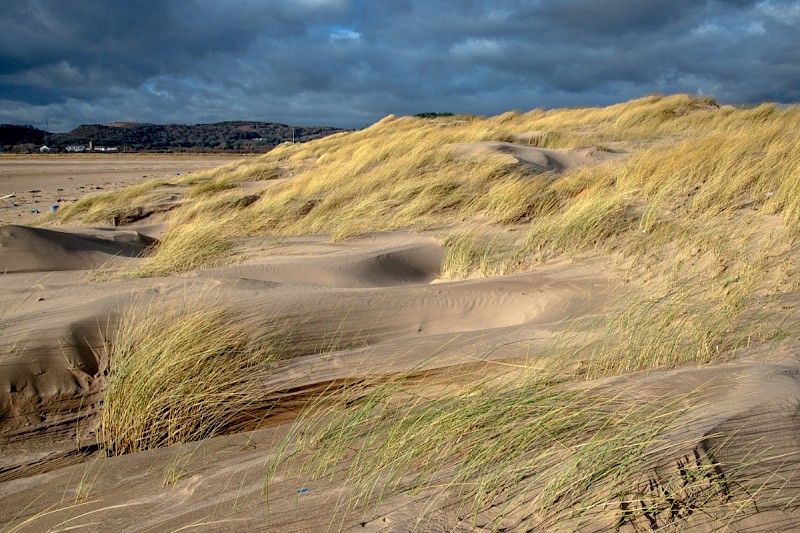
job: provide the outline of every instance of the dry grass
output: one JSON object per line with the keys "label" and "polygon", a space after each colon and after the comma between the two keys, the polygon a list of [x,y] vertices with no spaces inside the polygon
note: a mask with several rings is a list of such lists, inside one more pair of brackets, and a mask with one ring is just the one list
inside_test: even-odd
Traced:
{"label": "dry grass", "polygon": [[[693,217],[725,215],[742,208],[757,209],[760,214],[780,214],[795,234],[800,225],[800,161],[795,140],[800,127],[800,110],[766,105],[751,109],[717,105],[711,99],[677,95],[668,97],[652,96],[608,107],[508,113],[494,117],[387,118],[364,130],[336,135],[306,144],[285,144],[262,156],[180,179],[188,201],[174,213],[169,241],[154,252],[163,269],[141,269],[141,275],[217,263],[221,253],[204,254],[194,231],[180,229],[183,224],[198,222],[215,228],[214,250],[229,249],[237,238],[261,234],[271,235],[328,233],[334,241],[366,232],[400,229],[448,228],[481,214],[487,224],[531,223],[529,241],[511,254],[532,254],[540,259],[563,253],[576,255],[595,248],[628,250],[641,233],[660,232],[666,243],[673,228],[691,233]],[[627,159],[556,173],[539,174],[492,156],[467,160],[452,151],[452,144],[483,140],[508,140],[547,147],[618,147],[635,153]],[[104,219],[117,208],[143,201],[164,183],[154,182],[127,190],[99,195],[64,208],[56,215],[65,221],[81,215],[86,222]],[[292,178],[273,187],[253,205],[239,206],[227,193],[235,183],[281,177]],[[195,250],[198,258],[173,262],[167,257],[177,249]],[[528,268],[531,262],[516,260],[520,268]]]}
{"label": "dry grass", "polygon": [[249,420],[249,413],[255,410],[264,394],[254,374],[256,370],[283,357],[288,334],[285,328],[278,327],[253,339],[253,325],[213,302],[157,302],[136,306],[124,313],[110,349],[108,378],[98,435],[101,446],[110,456],[206,438]]}
{"label": "dry grass", "polygon": [[214,219],[204,219],[173,226],[163,237],[157,246],[156,253],[142,259],[132,271],[124,273],[125,276],[142,277],[159,276],[201,268],[220,266],[231,261],[229,254],[233,243],[232,225],[228,216]]}
{"label": "dry grass", "polygon": [[51,216],[49,220],[57,220],[63,223],[79,221],[85,224],[89,224],[101,222],[109,223],[113,218],[115,214],[128,209],[132,206],[136,206],[157,201],[163,198],[165,194],[160,189],[175,184],[170,180],[159,178],[142,183],[125,187],[117,190],[87,195],[73,203],[64,206]]}
{"label": "dry grass", "polygon": [[115,215],[136,206],[162,201],[174,195],[176,188],[184,189],[186,198],[193,198],[230,189],[240,182],[272,178],[251,170],[247,158],[212,169],[187,174],[181,177],[157,178],[123,188],[86,195],[73,203],[64,205],[61,209],[42,218],[41,222],[75,223],[80,222],[84,224],[105,223],[112,221]]}
{"label": "dry grass", "polygon": [[447,279],[463,279],[473,276],[487,276],[502,275],[518,268],[517,259],[515,253],[519,250],[516,234],[484,231],[480,228],[470,229],[452,232],[443,237],[443,244],[448,249],[441,267],[441,277]]}
{"label": "dry grass", "polygon": [[[685,433],[695,418],[687,406],[699,402],[703,392],[645,401],[632,389],[616,386],[574,387],[565,380],[566,374],[557,361],[552,367],[521,369],[481,380],[473,376],[445,376],[442,382],[420,384],[407,377],[336,393],[312,407],[294,427],[279,458],[272,465],[265,481],[268,492],[271,477],[280,472],[302,472],[314,479],[328,479],[347,488],[335,507],[333,524],[357,511],[367,518],[383,500],[400,492],[415,500],[422,509],[444,509],[452,522],[487,530],[527,530],[536,528],[574,531],[586,525],[610,529],[620,525],[678,527],[695,512],[718,525],[753,502],[738,475],[747,465],[724,465],[715,460],[714,450],[696,450],[697,441]],[[454,389],[453,382],[471,383]]]}
{"label": "dry grass", "polygon": [[[779,109],[769,105],[754,109],[721,108],[706,100],[680,95],[671,97],[650,97],[606,108],[539,111],[523,114],[508,114],[486,119],[454,120],[389,117],[365,130],[330,137],[303,145],[285,145],[249,163],[242,163],[236,173],[293,177],[269,190],[257,203],[245,209],[234,209],[230,221],[235,235],[329,233],[333,241],[369,231],[446,227],[483,212],[488,223],[504,224],[530,221],[533,229],[529,248],[579,252],[598,242],[606,249],[608,238],[637,231],[651,231],[658,225],[687,216],[724,213],[749,205],[761,209],[763,213],[780,213],[794,226],[800,218],[798,155],[794,145],[800,117],[796,108]],[[621,143],[640,152],[629,159],[575,169],[562,174],[538,174],[491,156],[468,161],[451,151],[451,144],[508,138],[531,131],[551,131],[554,126],[573,133],[569,142],[555,143],[560,146],[592,146],[598,143]],[[189,206],[176,213],[174,224],[196,219],[202,208]],[[644,141],[653,146],[642,151],[635,144]]]}

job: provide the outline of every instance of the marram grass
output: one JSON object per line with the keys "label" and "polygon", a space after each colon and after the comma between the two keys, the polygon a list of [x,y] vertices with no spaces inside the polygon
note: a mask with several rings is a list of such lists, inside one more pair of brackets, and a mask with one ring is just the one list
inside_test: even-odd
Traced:
{"label": "marram grass", "polygon": [[[796,141],[800,126],[800,109],[766,104],[752,109],[718,105],[712,99],[678,95],[652,96],[602,108],[540,110],[489,117],[399,118],[389,117],[361,131],[335,135],[309,143],[280,145],[270,153],[177,180],[172,184],[186,186],[184,205],[172,212],[169,242],[155,248],[150,267],[139,270],[140,275],[164,274],[217,263],[234,249],[236,240],[248,236],[325,233],[335,241],[374,231],[448,229],[477,218],[490,225],[529,224],[529,239],[521,251],[541,259],[564,253],[571,256],[593,251],[628,250],[630,241],[672,225],[692,231],[691,218],[728,216],[748,208],[762,215],[778,214],[795,235],[800,229],[800,154]],[[538,173],[489,154],[474,160],[462,157],[454,144],[503,140],[549,147],[611,149],[628,152],[629,157],[555,173]],[[158,191],[157,182],[84,199],[53,214],[59,221],[83,217],[85,222],[105,219],[116,209],[140,202]],[[268,188],[253,204],[240,205],[226,197],[237,182],[279,178],[289,178]],[[197,247],[197,235],[181,226],[195,223],[215,228],[215,244]],[[531,261],[516,261],[520,269],[529,268]],[[181,250],[183,258],[173,261],[175,250]]]}
{"label": "marram grass", "polygon": [[287,341],[285,328],[278,328],[256,337],[248,321],[219,305],[204,303],[154,301],[132,307],[123,314],[109,350],[108,384],[105,393],[98,434],[101,447],[111,456],[206,438],[242,423],[252,422],[249,417],[265,394],[254,375],[257,370],[281,358]]}
{"label": "marram grass", "polygon": [[732,483],[743,465],[722,465],[715,460],[713,450],[696,453],[697,438],[684,434],[696,418],[689,407],[702,399],[703,391],[663,398],[644,399],[627,386],[573,386],[562,371],[517,370],[482,380],[463,376],[470,384],[453,389],[453,376],[445,377],[443,383],[428,382],[429,389],[407,376],[336,392],[314,404],[295,425],[265,479],[268,498],[271,477],[288,471],[345,487],[333,511],[333,529],[360,515],[368,520],[380,504],[390,496],[402,494],[423,508],[444,510],[451,524],[493,531],[543,529],[570,532],[589,525],[609,529],[627,524],[636,527],[677,527],[693,513],[700,513],[717,525],[752,503],[746,490]]}

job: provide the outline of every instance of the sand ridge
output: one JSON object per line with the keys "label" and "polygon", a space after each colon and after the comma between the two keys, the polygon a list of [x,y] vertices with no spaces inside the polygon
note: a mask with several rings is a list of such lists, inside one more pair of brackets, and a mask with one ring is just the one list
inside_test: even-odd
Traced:
{"label": "sand ridge", "polygon": [[69,232],[62,229],[56,231],[48,229],[14,225],[0,226],[0,248],[4,249],[0,257],[0,270],[7,273],[14,272],[44,272],[62,270],[83,270],[96,268],[114,259],[139,257],[156,241],[133,230],[119,230],[107,228]]}

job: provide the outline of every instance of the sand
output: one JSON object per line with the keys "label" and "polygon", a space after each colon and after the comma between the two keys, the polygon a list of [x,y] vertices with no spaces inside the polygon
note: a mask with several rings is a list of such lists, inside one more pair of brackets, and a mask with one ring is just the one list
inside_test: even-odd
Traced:
{"label": "sand", "polygon": [[213,168],[239,158],[229,155],[121,154],[47,154],[25,155],[0,154],[0,224],[27,224],[33,222],[39,214],[48,212],[52,206],[68,201],[72,201],[88,193],[117,188],[158,177],[181,175],[207,168]]}
{"label": "sand", "polygon": [[[399,232],[369,235],[334,244],[323,235],[284,238],[239,264],[162,278],[91,282],[88,274],[106,261],[131,262],[152,240],[141,226],[81,228],[33,228],[14,224],[0,227],[0,323],[2,327],[0,385],[0,524],[17,532],[72,528],[101,531],[163,531],[185,529],[205,531],[325,531],[342,484],[279,476],[271,484],[269,509],[262,491],[266,464],[302,404],[328,384],[383,373],[440,369],[490,360],[513,360],[542,349],[567,327],[592,327],[622,289],[613,267],[601,259],[550,265],[526,274],[451,282],[438,279],[445,250],[435,233]],[[132,300],[182,298],[203,292],[242,311],[264,327],[281,320],[303,324],[291,344],[296,357],[264,375],[264,387],[283,402],[257,430],[108,459],[98,457],[93,431],[104,386],[104,344],[111,338],[120,313]],[[697,420],[681,437],[703,442],[724,429],[743,444],[769,439],[769,456],[782,457],[770,471],[798,494],[797,455],[800,450],[800,361],[785,354],[758,354],[727,365],[630,375],[607,383],[613,388],[629,382],[641,397],[684,392],[701,385],[714,392],[702,402]],[[54,194],[122,185],[154,172],[185,172],[220,160],[146,158],[119,164],[103,158],[86,174],[79,167],[95,163],[80,157],[46,169],[33,162],[2,161],[2,188],[14,191],[43,190],[42,197],[25,196],[25,208],[51,203]],[[475,528],[426,506],[426,495],[388,497],[370,517],[350,516],[340,525],[344,531],[409,531],[424,514],[423,531],[469,531]],[[586,161],[591,154],[538,150],[493,143],[456,148],[468,152],[491,150],[552,171]],[[745,513],[730,519],[730,530],[771,531],[796,529],[796,515],[780,509],[764,509],[756,516]],[[2,222],[14,221],[14,209],[4,206]],[[695,526],[702,531],[710,526],[699,517]],[[178,481],[164,483],[171,472]],[[731,453],[747,453],[733,445]]]}

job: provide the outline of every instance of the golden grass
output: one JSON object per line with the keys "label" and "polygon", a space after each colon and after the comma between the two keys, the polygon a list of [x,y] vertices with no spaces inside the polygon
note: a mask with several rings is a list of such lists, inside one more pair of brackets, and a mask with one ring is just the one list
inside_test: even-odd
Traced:
{"label": "golden grass", "polygon": [[254,338],[252,325],[230,311],[214,303],[157,301],[131,308],[123,315],[110,348],[108,377],[98,434],[101,446],[110,456],[206,438],[244,422],[253,422],[247,418],[265,395],[255,375],[256,370],[281,358],[287,341],[285,328],[277,327]]}
{"label": "golden grass", "polygon": [[[272,475],[302,472],[314,479],[328,479],[346,489],[335,506],[333,525],[355,511],[367,516],[387,497],[403,493],[425,508],[445,509],[451,522],[488,530],[528,530],[532,527],[573,531],[588,525],[612,528],[624,525],[678,527],[695,512],[719,524],[753,502],[738,474],[747,465],[723,465],[716,461],[713,450],[698,450],[692,436],[680,436],[695,418],[688,406],[699,401],[704,391],[645,401],[632,389],[616,386],[574,387],[557,360],[552,366],[517,370],[477,380],[475,375],[445,375],[441,382],[414,383],[410,376],[398,378],[332,394],[309,409],[295,425],[265,479],[267,495]],[[665,467],[685,460],[685,467]],[[470,384],[453,389],[453,382]]]}
{"label": "golden grass", "polygon": [[218,266],[229,263],[231,259],[228,253],[233,245],[232,232],[233,226],[230,222],[230,217],[206,218],[172,226],[159,242],[156,253],[142,259],[133,270],[122,273],[123,277],[147,277],[168,275],[173,273]]}
{"label": "golden grass", "polygon": [[126,211],[133,207],[166,199],[173,195],[176,187],[186,188],[185,197],[192,198],[213,192],[225,191],[241,181],[254,181],[262,179],[273,179],[258,172],[253,172],[249,167],[249,159],[242,159],[211,169],[188,174],[180,177],[161,177],[114,190],[85,195],[73,203],[64,205],[61,209],[42,218],[41,222],[75,223],[79,221],[85,224],[100,223],[110,223],[116,214]]}
{"label": "golden grass", "polygon": [[156,201],[164,195],[158,190],[174,182],[160,177],[140,184],[132,185],[112,191],[97,193],[85,196],[73,203],[66,205],[55,213],[50,218],[64,223],[79,220],[86,224],[101,222],[109,223],[115,214],[134,206]]}
{"label": "golden grass", "polygon": [[443,237],[443,244],[448,249],[441,267],[441,277],[447,279],[462,279],[477,275],[483,277],[487,276],[502,275],[509,271],[514,271],[518,266],[515,262],[515,253],[519,249],[514,235],[507,235],[500,233],[491,233],[477,229],[471,229],[460,231],[455,231]]}
{"label": "golden grass", "polygon": [[610,194],[606,191],[591,190],[580,198],[575,200],[565,209],[535,218],[530,225],[525,247],[535,253],[553,255],[565,252],[573,254],[595,248],[601,249],[614,243],[614,238],[635,226],[636,218],[633,208],[633,195],[625,191],[621,191]]}
{"label": "golden grass", "polygon": [[[237,171],[293,177],[269,190],[253,207],[237,210],[230,220],[237,235],[327,233],[335,240],[370,231],[447,227],[480,213],[488,215],[487,222],[503,224],[531,221],[536,229],[531,245],[559,249],[578,232],[615,220],[612,228],[576,240],[576,252],[617,232],[638,227],[647,231],[679,209],[677,215],[726,212],[751,203],[769,213],[783,213],[788,222],[800,220],[798,157],[793,141],[800,123],[800,113],[794,108],[780,109],[768,106],[755,109],[721,108],[706,100],[680,95],[669,97],[650,97],[606,108],[539,111],[523,114],[508,114],[487,119],[451,120],[389,117],[365,130],[334,136],[303,145],[284,145],[251,162],[242,164]],[[637,141],[646,140],[653,146],[627,159],[575,169],[562,174],[538,174],[491,156],[467,161],[449,148],[457,143],[499,139],[532,131],[550,131],[556,125],[573,135],[563,146],[591,146],[597,142],[623,142],[636,151]],[[193,219],[199,208],[188,207],[177,212],[174,224]],[[585,196],[604,199],[603,209],[591,208]],[[574,235],[560,229],[560,222],[568,222]],[[608,195],[621,202],[612,207]]]}
{"label": "golden grass", "polygon": [[[521,252],[544,258],[564,252],[575,255],[599,244],[601,250],[617,249],[637,233],[675,224],[691,231],[685,217],[726,214],[741,208],[753,208],[764,214],[780,213],[795,232],[800,225],[800,160],[795,140],[800,127],[800,111],[795,107],[782,108],[766,104],[753,109],[718,105],[710,99],[676,95],[651,96],[607,107],[507,113],[494,117],[448,117],[433,119],[388,117],[365,130],[335,135],[306,144],[283,144],[266,155],[181,178],[187,202],[173,214],[170,241],[154,251],[164,269],[141,270],[141,275],[218,262],[221,253],[203,254],[203,247],[185,246],[199,254],[196,260],[172,262],[169,258],[181,240],[196,241],[195,232],[179,228],[186,223],[206,223],[219,234],[214,250],[230,249],[236,238],[260,234],[274,235],[328,233],[334,241],[367,232],[400,229],[445,229],[482,213],[489,224],[531,223],[530,237]],[[492,156],[469,160],[452,151],[452,144],[503,139],[549,147],[614,146],[635,152],[630,158],[556,173],[539,174]],[[79,201],[56,214],[64,222],[82,215],[84,221],[104,220],[116,209],[143,201],[164,183],[155,182]],[[273,187],[252,206],[238,206],[224,196],[235,183],[279,177],[292,178]],[[525,269],[531,262],[517,261]]]}

